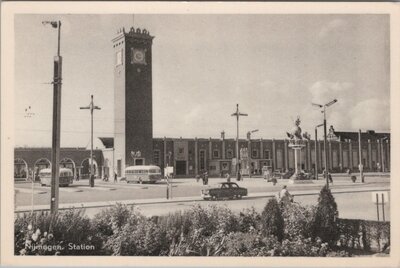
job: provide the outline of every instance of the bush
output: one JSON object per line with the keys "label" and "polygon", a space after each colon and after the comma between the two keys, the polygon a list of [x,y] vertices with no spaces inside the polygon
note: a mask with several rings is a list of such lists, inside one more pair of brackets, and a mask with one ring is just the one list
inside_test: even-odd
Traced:
{"label": "bush", "polygon": [[281,256],[325,256],[329,251],[329,247],[328,243],[323,243],[319,238],[314,243],[311,238],[305,238],[301,236],[297,236],[296,238],[290,240],[286,239],[282,241],[281,252]]}
{"label": "bush", "polygon": [[255,232],[246,233],[239,232],[235,233],[231,233],[227,238],[227,241],[225,247],[224,256],[279,256],[281,252],[281,245],[275,236],[264,236],[259,233]]}
{"label": "bush", "polygon": [[338,219],[338,225],[340,236],[338,240],[338,245],[344,248],[357,249],[361,249],[365,251],[369,251],[371,249],[378,250],[378,251],[386,249],[390,244],[390,222],[386,222],[368,221],[352,219]]}
{"label": "bush", "polygon": [[106,255],[122,255],[124,250],[124,246],[123,242],[127,235],[129,236],[126,230],[128,226],[136,226],[141,219],[146,218],[131,207],[125,206],[127,205],[117,204],[116,206],[106,209],[95,215],[92,223],[94,227],[97,231],[97,235],[103,242],[102,249]]}
{"label": "bush", "polygon": [[262,232],[265,235],[273,235],[277,237],[280,242],[283,238],[283,234],[284,222],[281,212],[280,207],[276,199],[272,198],[273,199],[269,199],[263,211],[261,216]]}
{"label": "bush", "polygon": [[284,221],[284,238],[288,239],[292,239],[300,235],[304,237],[312,237],[312,233],[313,221],[316,207],[312,206],[302,206],[298,203],[287,203],[282,206],[282,214]]}
{"label": "bush", "polygon": [[254,230],[261,230],[261,215],[257,212],[255,210],[253,206],[251,209],[246,209],[239,213],[238,222],[239,232],[241,232],[245,233]]}
{"label": "bush", "polygon": [[138,256],[151,256],[164,255],[168,252],[168,248],[165,242],[165,234],[151,219],[147,219],[143,217],[139,217],[137,222],[132,221],[128,221],[122,228],[117,237],[111,237],[115,240],[113,249],[114,249],[113,255]]}
{"label": "bush", "polygon": [[330,246],[334,246],[337,240],[338,230],[336,220],[338,213],[337,209],[337,205],[332,194],[330,190],[327,186],[324,186],[321,191],[318,199],[318,203],[316,209],[312,225],[312,230],[313,238],[320,237],[324,242],[328,242]]}
{"label": "bush", "polygon": [[96,229],[92,227],[89,219],[83,215],[83,210],[73,209],[59,212],[53,216],[49,212],[28,213],[18,216],[15,220],[14,238],[15,242],[15,246],[14,250],[15,254],[28,255],[96,255],[101,254],[101,241],[96,236]]}

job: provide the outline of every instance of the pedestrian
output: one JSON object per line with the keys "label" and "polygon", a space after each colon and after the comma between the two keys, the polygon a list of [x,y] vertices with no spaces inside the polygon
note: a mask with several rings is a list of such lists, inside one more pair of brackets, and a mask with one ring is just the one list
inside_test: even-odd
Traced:
{"label": "pedestrian", "polygon": [[117,178],[117,174],[115,171],[114,173],[114,183],[118,182]]}
{"label": "pedestrian", "polygon": [[204,174],[204,184],[207,185],[208,185],[208,174],[207,170]]}
{"label": "pedestrian", "polygon": [[231,182],[231,178],[229,172],[228,174],[227,172],[226,177],[228,183]]}
{"label": "pedestrian", "polygon": [[377,168],[378,173],[380,170],[381,172],[381,167],[379,161],[376,166]]}
{"label": "pedestrian", "polygon": [[332,183],[333,185],[333,181],[331,173],[328,172],[328,178],[331,184]]}
{"label": "pedestrian", "polygon": [[281,202],[287,203],[292,202],[293,202],[293,197],[289,192],[286,185],[283,185],[282,189],[278,194],[278,201]]}
{"label": "pedestrian", "polygon": [[76,181],[79,181],[80,178],[78,172],[76,176]]}

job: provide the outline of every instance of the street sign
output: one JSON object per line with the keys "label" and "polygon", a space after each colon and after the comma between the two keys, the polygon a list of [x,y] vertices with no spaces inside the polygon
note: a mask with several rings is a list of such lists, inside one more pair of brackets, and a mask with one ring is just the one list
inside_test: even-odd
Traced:
{"label": "street sign", "polygon": [[389,193],[386,191],[376,191],[378,192],[373,192],[371,193],[372,201],[373,203],[377,204],[384,204],[388,202],[389,200]]}

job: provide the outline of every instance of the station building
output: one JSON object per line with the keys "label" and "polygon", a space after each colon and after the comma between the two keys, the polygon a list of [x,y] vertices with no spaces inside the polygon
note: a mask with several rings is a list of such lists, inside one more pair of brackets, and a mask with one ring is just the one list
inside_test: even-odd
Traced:
{"label": "station building", "polygon": [[[193,177],[207,170],[211,176],[219,176],[226,173],[235,174],[235,167],[232,160],[236,158],[235,145],[236,139],[225,139],[222,134],[221,138],[198,139],[176,138],[152,138],[152,159],[147,163],[157,165],[163,168],[167,166],[174,166],[175,177]],[[289,146],[289,139],[239,139],[239,148],[248,148],[252,174],[260,174],[262,167],[267,166],[273,170],[283,172],[294,168],[294,152]],[[349,169],[354,172],[358,171],[359,159],[359,144],[357,132],[335,132],[331,126],[328,136],[327,148],[328,156],[328,167],[331,172],[343,172]],[[385,172],[390,172],[390,133],[377,133],[373,131],[366,131],[361,134],[361,152],[364,171]],[[15,179],[26,179],[26,171],[38,170],[51,167],[51,148],[15,148]],[[100,138],[104,147],[94,150],[94,156],[95,174],[99,177],[112,177],[113,171],[117,172],[119,177],[125,176],[123,170],[112,162],[116,161],[112,138]],[[83,148],[61,148],[60,159],[60,166],[72,169],[75,175],[83,179],[89,177],[90,150]],[[318,140],[315,152],[315,141],[306,139],[306,145],[301,151],[299,159],[300,168],[304,170],[312,170],[317,166],[319,173],[325,168],[324,147],[323,140]],[[132,162],[134,157],[130,156]]]}
{"label": "station building", "polygon": [[[115,57],[114,66],[114,137],[101,137],[102,147],[94,151],[95,174],[99,177],[112,177],[115,171],[120,178],[124,176],[125,167],[133,165],[142,165],[155,164],[163,168],[167,166],[174,166],[174,172],[176,177],[194,176],[204,171],[208,171],[210,175],[217,176],[226,173],[234,174],[236,156],[234,139],[226,139],[222,132],[220,138],[153,138],[152,103],[152,45],[154,37],[146,30],[132,27],[128,32],[123,28],[119,30],[116,36],[112,41],[112,46]],[[377,133],[370,131],[362,133],[360,145],[357,132],[337,132],[331,127],[327,136],[328,167],[331,172],[341,172],[347,169],[357,170],[359,163],[359,146],[361,146],[361,158],[365,171],[390,171],[390,133]],[[290,148],[288,139],[239,139],[239,148],[247,148],[248,156],[248,162],[252,173],[260,173],[263,166],[267,166],[274,170],[283,172],[290,169],[294,169],[294,152]],[[51,148],[15,148],[15,177],[23,179],[34,170],[36,175],[41,168],[50,167]],[[90,151],[85,148],[61,148],[60,166],[71,168],[76,176],[83,178],[88,177]],[[323,141],[306,140],[306,146],[300,151],[299,164],[301,169],[306,170],[317,169],[321,172],[325,166]]]}

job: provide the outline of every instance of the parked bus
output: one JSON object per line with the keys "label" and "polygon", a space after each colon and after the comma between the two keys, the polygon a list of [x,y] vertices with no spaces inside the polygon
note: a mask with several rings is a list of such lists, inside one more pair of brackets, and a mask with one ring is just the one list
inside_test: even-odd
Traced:
{"label": "parked bus", "polygon": [[[71,169],[65,168],[60,168],[59,171],[59,185],[62,186],[67,186],[73,183],[73,173]],[[51,185],[51,180],[52,176],[50,167],[45,169],[41,169],[39,173],[40,183],[42,186]]]}
{"label": "parked bus", "polygon": [[162,176],[160,167],[152,165],[139,165],[135,166],[131,166],[126,168],[125,170],[125,174],[127,183],[134,182],[142,183],[145,182],[155,183],[161,180]]}

